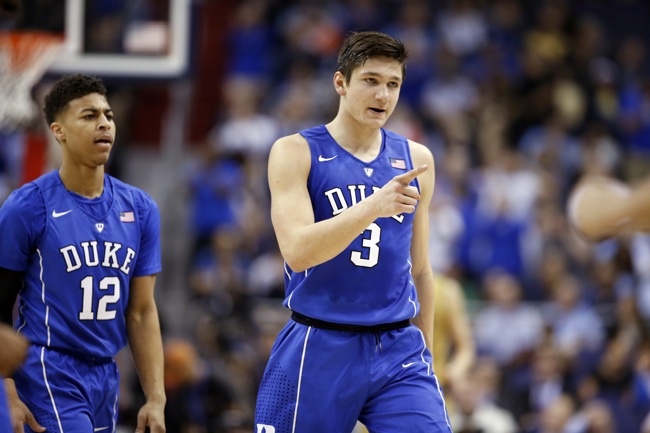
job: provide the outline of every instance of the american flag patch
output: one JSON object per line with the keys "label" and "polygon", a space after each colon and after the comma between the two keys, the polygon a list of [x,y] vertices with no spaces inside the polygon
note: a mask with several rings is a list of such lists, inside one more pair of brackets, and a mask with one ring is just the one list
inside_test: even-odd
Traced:
{"label": "american flag patch", "polygon": [[394,168],[401,169],[405,170],[406,168],[405,160],[403,159],[390,158],[390,162],[392,167]]}
{"label": "american flag patch", "polygon": [[134,212],[130,211],[128,212],[120,212],[120,221],[123,222],[134,222],[135,220],[134,216]]}

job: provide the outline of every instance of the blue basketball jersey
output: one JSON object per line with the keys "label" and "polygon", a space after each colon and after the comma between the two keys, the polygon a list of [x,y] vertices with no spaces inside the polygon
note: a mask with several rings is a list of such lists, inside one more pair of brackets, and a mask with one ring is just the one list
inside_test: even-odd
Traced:
{"label": "blue basketball jersey", "polygon": [[[368,326],[399,321],[415,317],[419,311],[414,283],[411,274],[410,249],[412,233],[413,214],[402,214],[387,218],[380,218],[372,223],[341,253],[331,260],[302,272],[293,272],[286,264],[285,281],[286,291],[285,306],[303,315],[328,322]],[[383,138],[380,153],[373,161],[363,162],[339,146],[324,125],[299,132],[309,143],[311,155],[311,168],[307,183],[316,222],[336,216],[382,187],[394,177],[413,168],[407,139],[389,131],[382,130]],[[416,179],[411,184],[420,189]]]}
{"label": "blue basketball jersey", "polygon": [[86,356],[113,357],[126,343],[125,313],[129,297],[131,277],[156,274],[161,271],[160,238],[160,218],[157,206],[148,194],[105,174],[103,195],[95,199],[88,199],[67,190],[61,180],[58,171],[54,171],[12,192],[0,210],[0,267],[24,272],[24,286],[20,293],[19,316],[15,327],[34,344]]}

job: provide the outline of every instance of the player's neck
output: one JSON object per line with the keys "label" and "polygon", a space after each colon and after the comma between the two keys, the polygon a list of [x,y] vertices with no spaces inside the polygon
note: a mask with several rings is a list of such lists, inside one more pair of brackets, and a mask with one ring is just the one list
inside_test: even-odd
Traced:
{"label": "player's neck", "polygon": [[371,160],[375,158],[381,149],[382,137],[380,128],[368,127],[355,122],[351,122],[344,120],[337,116],[333,121],[326,125],[329,132],[337,143],[346,150],[361,160]]}
{"label": "player's neck", "polygon": [[104,167],[100,166],[95,168],[83,167],[71,169],[64,164],[59,170],[59,175],[66,189],[84,197],[91,198],[99,197],[103,193],[104,181]]}

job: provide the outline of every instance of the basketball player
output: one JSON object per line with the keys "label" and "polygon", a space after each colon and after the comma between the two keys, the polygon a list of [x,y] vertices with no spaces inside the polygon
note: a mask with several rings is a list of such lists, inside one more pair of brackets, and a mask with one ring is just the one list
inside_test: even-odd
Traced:
{"label": "basketball player", "polygon": [[294,312],[275,342],[259,390],[256,409],[256,431],[268,433],[308,432],[312,433],[351,432],[358,418],[373,432],[451,432],[440,387],[432,369],[433,276],[428,256],[428,208],[434,187],[433,157],[426,147],[382,128],[397,104],[405,72],[406,51],[402,43],[378,31],[351,34],[342,45],[332,83],[340,99],[338,115],[329,123],[278,139],[269,156],[268,175],[272,199],[272,221],[285,263],[286,297],[283,304]]}
{"label": "basketball player", "polygon": [[7,402],[7,398],[1,377],[10,377],[15,370],[23,362],[27,352],[28,346],[27,340],[19,334],[10,326],[0,323],[0,346],[3,350],[0,350],[0,432],[10,432],[13,430]]}
{"label": "basketball player", "polygon": [[136,432],[144,433],[147,426],[152,433],[164,432],[163,352],[157,310],[153,295],[156,275],[161,270],[160,219],[157,205],[147,194],[104,173],[115,138],[115,126],[103,83],[94,77],[76,74],[62,77],[45,98],[44,113],[52,133],[62,148],[62,167],[12,192],[0,210],[0,316],[6,320],[20,290],[20,300],[15,328],[31,342],[25,363],[12,378],[5,381],[15,432],[31,431],[55,433],[115,432],[117,420],[119,377],[114,357],[128,341],[147,401],[139,411]]}
{"label": "basketball player", "polygon": [[638,231],[646,232],[650,230],[650,178],[631,186],[611,177],[601,176],[588,176],[579,181],[570,194],[568,202],[568,216],[571,223],[583,236],[592,241],[598,241],[615,236]]}

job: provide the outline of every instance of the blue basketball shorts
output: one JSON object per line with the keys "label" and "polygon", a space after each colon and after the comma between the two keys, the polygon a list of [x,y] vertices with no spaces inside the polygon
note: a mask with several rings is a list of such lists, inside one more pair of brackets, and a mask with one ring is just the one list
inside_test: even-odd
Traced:
{"label": "blue basketball shorts", "polygon": [[432,359],[420,330],[413,325],[390,331],[357,332],[325,329],[300,324],[290,320],[276,339],[258,391],[255,419],[257,433],[347,433],[352,431],[358,419],[373,433],[394,433],[398,432],[421,433],[451,432],[442,391],[432,369]]}
{"label": "blue basketball shorts", "polygon": [[[82,359],[40,346],[30,346],[26,361],[14,376],[19,396],[31,411],[38,423],[47,429],[47,433],[81,433],[98,432],[113,433],[116,429],[119,389],[119,373],[115,362],[112,358],[96,359],[92,358]],[[24,432],[33,432],[26,424]]]}
{"label": "blue basketball shorts", "polygon": [[0,432],[13,432],[9,410],[7,403],[7,396],[5,390],[3,379],[4,378],[0,377]]}

